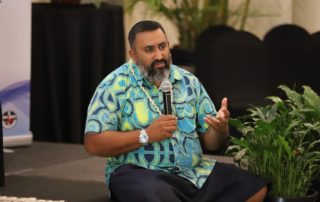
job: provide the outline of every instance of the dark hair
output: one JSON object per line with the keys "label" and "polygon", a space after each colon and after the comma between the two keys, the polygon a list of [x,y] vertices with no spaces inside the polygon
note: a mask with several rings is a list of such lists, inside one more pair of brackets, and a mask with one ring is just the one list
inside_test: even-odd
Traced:
{"label": "dark hair", "polygon": [[145,20],[137,23],[133,26],[129,32],[128,39],[131,48],[133,47],[133,43],[135,40],[137,33],[149,31],[153,31],[158,29],[160,28],[163,32],[165,35],[166,33],[164,29],[161,24],[155,21]]}

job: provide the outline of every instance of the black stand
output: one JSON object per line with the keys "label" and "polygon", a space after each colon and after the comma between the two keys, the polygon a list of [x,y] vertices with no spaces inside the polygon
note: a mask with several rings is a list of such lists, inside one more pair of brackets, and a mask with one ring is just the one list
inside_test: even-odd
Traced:
{"label": "black stand", "polygon": [[4,162],[3,145],[3,139],[2,118],[2,113],[1,102],[0,104],[0,187],[3,187],[4,185]]}

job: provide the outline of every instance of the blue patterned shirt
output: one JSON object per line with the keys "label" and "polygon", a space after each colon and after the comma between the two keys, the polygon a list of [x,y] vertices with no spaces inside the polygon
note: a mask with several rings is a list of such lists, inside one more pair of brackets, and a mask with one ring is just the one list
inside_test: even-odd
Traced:
{"label": "blue patterned shirt", "polygon": [[[107,158],[106,175],[108,184],[110,175],[117,167],[128,163],[135,164],[142,167],[176,174],[192,182],[196,187],[201,188],[214,166],[215,161],[207,159],[203,157],[198,135],[206,132],[208,126],[203,119],[207,114],[216,115],[216,110],[212,102],[204,88],[197,78],[190,73],[176,66],[171,65],[169,79],[173,87],[173,101],[172,106],[173,114],[178,117],[178,127],[172,138],[166,139],[159,142],[154,142],[122,155]],[[129,131],[147,128],[153,121],[159,117],[159,114],[140,87],[141,85],[145,88],[160,110],[163,110],[163,99],[162,94],[156,86],[152,85],[144,78],[140,74],[137,66],[133,64],[134,77],[130,70],[129,63],[125,63],[106,77],[97,88],[91,101],[88,110],[85,133],[93,132],[98,133],[105,131]]]}

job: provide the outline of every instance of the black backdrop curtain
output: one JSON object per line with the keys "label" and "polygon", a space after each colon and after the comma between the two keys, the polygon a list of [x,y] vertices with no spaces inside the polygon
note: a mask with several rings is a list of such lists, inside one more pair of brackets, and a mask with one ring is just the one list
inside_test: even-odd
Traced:
{"label": "black backdrop curtain", "polygon": [[80,5],[72,6],[68,5],[46,4],[32,4],[32,59],[31,82],[31,129],[35,140],[57,142],[79,143],[83,142],[83,133],[87,108],[94,91],[99,82],[110,72],[123,63],[125,59],[125,53],[123,19],[123,12],[122,7],[104,4],[99,10],[90,5]]}

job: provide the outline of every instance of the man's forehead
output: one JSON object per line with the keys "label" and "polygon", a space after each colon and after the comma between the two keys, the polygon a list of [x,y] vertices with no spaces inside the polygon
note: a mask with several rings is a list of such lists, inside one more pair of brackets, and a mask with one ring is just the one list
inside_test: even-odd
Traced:
{"label": "man's forehead", "polygon": [[165,42],[167,42],[167,40],[166,36],[162,31],[161,29],[156,29],[158,30],[150,31],[149,31],[137,33],[135,43],[139,46],[155,46]]}

